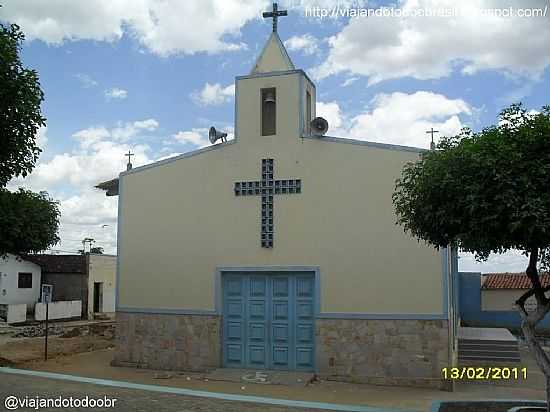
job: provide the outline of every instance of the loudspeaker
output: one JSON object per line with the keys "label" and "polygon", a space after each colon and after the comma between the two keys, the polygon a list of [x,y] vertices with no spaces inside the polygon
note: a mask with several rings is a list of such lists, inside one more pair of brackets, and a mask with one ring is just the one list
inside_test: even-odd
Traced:
{"label": "loudspeaker", "polygon": [[329,125],[328,124],[327,120],[321,117],[317,117],[311,121],[310,124],[312,134],[317,136],[321,136],[325,134],[328,130]]}
{"label": "loudspeaker", "polygon": [[223,141],[221,142],[226,142],[227,133],[222,132],[218,131],[212,126],[209,130],[209,139],[212,144],[214,144],[217,140],[221,139]]}

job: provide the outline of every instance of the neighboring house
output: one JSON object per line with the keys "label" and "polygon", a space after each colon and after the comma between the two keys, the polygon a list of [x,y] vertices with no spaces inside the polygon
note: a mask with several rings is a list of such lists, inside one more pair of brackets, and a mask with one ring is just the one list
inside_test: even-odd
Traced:
{"label": "neighboring house", "polygon": [[41,274],[41,270],[40,266],[30,261],[8,253],[5,257],[0,257],[0,305],[11,304],[26,304],[28,313],[34,311],[34,304],[38,301],[40,296]]}
{"label": "neighboring house", "polygon": [[[250,74],[236,78],[236,110],[235,139],[123,172],[118,179],[98,185],[110,195],[119,194],[118,244],[119,272],[117,295],[117,341],[114,364],[142,366],[155,369],[198,370],[223,367],[314,371],[321,375],[362,382],[448,387],[449,383],[441,378],[441,368],[456,365],[455,295],[452,289],[458,258],[447,247],[439,251],[409,236],[396,222],[392,200],[395,183],[406,163],[417,161],[423,149],[311,134],[310,121],[315,117],[316,87],[303,70],[295,69],[277,33],[273,31]],[[312,124],[322,126],[322,119]]]}
{"label": "neighboring house", "polygon": [[73,255],[60,255],[40,254],[29,256],[27,258],[42,267],[42,284],[53,284],[53,301],[69,301],[80,300],[82,304],[82,318],[94,319],[94,313],[110,315],[114,314],[114,293],[116,282],[116,256],[99,254]]}
{"label": "neighboring house", "polygon": [[[459,308],[461,320],[464,326],[487,327],[503,327],[518,332],[521,324],[521,318],[514,306],[516,300],[532,286],[525,273],[494,273],[488,274],[461,272],[459,276]],[[550,330],[550,317],[546,317],[537,327],[538,332],[546,332]],[[542,286],[550,286],[550,274],[544,272],[541,276]],[[532,297],[526,301],[526,310],[532,310],[536,305],[536,300]]]}
{"label": "neighboring house", "polygon": [[116,256],[103,254],[87,254],[88,262],[88,319],[93,319],[102,315],[114,318],[115,310],[116,268]]}
{"label": "neighboring house", "polygon": [[[482,278],[481,295],[481,309],[485,311],[504,311],[515,310],[513,305],[517,299],[531,288],[531,282],[525,273],[492,273],[490,274],[484,274]],[[536,301],[533,295],[526,302],[526,309],[529,311],[536,307]],[[540,276],[543,287],[550,285],[550,274],[541,274]]]}

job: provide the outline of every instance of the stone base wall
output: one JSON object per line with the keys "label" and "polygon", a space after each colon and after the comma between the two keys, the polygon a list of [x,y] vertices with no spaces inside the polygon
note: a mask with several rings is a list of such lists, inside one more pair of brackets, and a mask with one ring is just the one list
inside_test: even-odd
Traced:
{"label": "stone base wall", "polygon": [[316,352],[317,368],[322,378],[370,384],[434,387],[447,390],[452,390],[451,382],[442,380],[441,368],[449,366],[448,320],[373,320],[351,319],[318,319],[316,323]]}
{"label": "stone base wall", "polygon": [[221,324],[219,316],[211,315],[193,315],[126,313],[116,312],[116,348],[113,362],[114,366],[131,366],[152,369],[202,371],[221,367]]}

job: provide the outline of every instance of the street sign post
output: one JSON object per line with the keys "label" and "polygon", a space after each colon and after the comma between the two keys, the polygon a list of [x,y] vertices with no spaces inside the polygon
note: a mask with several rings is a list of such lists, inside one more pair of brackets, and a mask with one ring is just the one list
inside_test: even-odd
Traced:
{"label": "street sign post", "polygon": [[45,335],[44,358],[46,362],[48,358],[48,331],[49,309],[49,304],[52,300],[53,292],[53,285],[43,284],[41,289],[42,303],[46,304],[45,328]]}

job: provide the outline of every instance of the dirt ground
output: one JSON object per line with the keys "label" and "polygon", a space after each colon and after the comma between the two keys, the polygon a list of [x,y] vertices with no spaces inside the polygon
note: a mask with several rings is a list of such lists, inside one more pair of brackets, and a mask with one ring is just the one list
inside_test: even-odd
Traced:
{"label": "dirt ground", "polygon": [[109,366],[114,352],[111,348],[67,356],[60,356],[47,362],[41,360],[29,361],[19,367],[30,369],[89,377],[182,388],[247,395],[321,402],[366,405],[374,407],[410,410],[428,410],[433,400],[488,399],[531,399],[536,400],[545,399],[544,388],[538,379],[527,382],[511,382],[505,385],[482,383],[458,383],[455,392],[443,392],[438,390],[400,387],[392,387],[324,381],[302,386],[295,386],[256,384],[247,384],[212,380],[205,374],[169,372],[141,369],[117,367]]}
{"label": "dirt ground", "polygon": [[[36,360],[42,360],[44,357],[44,337],[24,338],[15,338],[4,336],[0,340],[0,366],[20,366],[28,362]],[[112,339],[101,335],[87,335],[71,337],[50,336],[48,339],[48,357],[53,358],[61,356],[73,355],[78,353],[94,351],[113,347],[114,343]]]}

